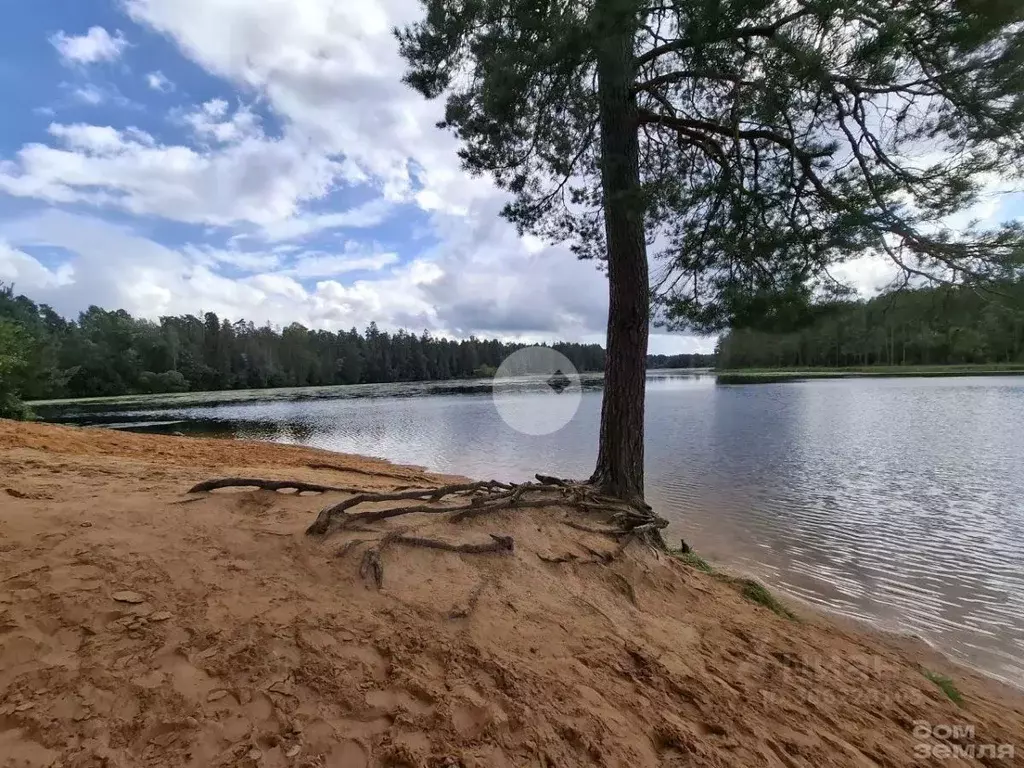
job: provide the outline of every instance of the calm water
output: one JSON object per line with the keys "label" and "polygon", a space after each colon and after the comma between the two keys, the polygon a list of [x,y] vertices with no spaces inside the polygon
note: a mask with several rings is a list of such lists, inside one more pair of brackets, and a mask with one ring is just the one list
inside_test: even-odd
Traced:
{"label": "calm water", "polygon": [[[1024,676],[1024,378],[851,379],[718,387],[710,374],[653,373],[648,381],[648,498],[673,524],[668,534],[685,539],[711,559],[758,574],[779,588],[836,611],[922,636],[948,652],[1020,686]],[[582,478],[595,460],[600,406],[599,382],[592,379],[585,384],[577,415],[558,433],[537,437],[516,433],[498,417],[487,382],[386,385],[165,397],[117,405],[56,407],[42,413],[56,419],[278,441],[371,455],[480,478],[527,479],[536,471]],[[522,407],[540,407],[552,393],[522,385]]]}

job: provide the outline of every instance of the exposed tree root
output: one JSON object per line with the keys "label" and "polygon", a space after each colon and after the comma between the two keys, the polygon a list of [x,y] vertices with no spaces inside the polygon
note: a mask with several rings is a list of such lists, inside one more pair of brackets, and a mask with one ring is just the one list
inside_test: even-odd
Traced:
{"label": "exposed tree root", "polygon": [[[382,534],[367,525],[412,514],[447,515],[450,522],[457,523],[476,517],[508,510],[558,507],[600,515],[602,526],[569,519],[559,521],[576,530],[612,537],[620,542],[613,552],[600,552],[580,543],[594,558],[583,559],[571,554],[555,557],[539,556],[542,561],[552,563],[608,564],[614,561],[636,540],[658,549],[666,549],[660,532],[668,523],[642,501],[629,502],[607,495],[594,485],[538,474],[537,481],[518,484],[493,480],[450,484],[432,488],[403,488],[380,492],[300,481],[251,478],[221,478],[200,482],[187,492],[198,493],[233,487],[253,487],[270,491],[289,490],[318,493],[341,492],[354,494],[348,498],[325,507],[305,532],[309,535],[323,536],[335,530]],[[435,539],[407,535],[405,528],[386,532],[375,539],[354,539],[344,544],[336,554],[342,558],[359,545],[368,544],[360,564],[360,576],[380,589],[384,580],[383,551],[394,545],[421,547],[465,554],[506,554],[514,551],[515,545],[512,536],[491,534],[491,542],[456,544]],[[483,586],[472,594],[463,612],[453,610],[452,617],[469,616]],[[396,501],[414,503],[388,508],[355,510],[358,506]],[[309,465],[314,468],[359,472],[363,471],[330,465]],[[635,594],[627,581],[625,593],[635,603]]]}
{"label": "exposed tree root", "polygon": [[493,534],[489,534],[492,540],[490,543],[476,544],[455,544],[428,538],[399,535],[391,538],[389,543],[437,549],[466,554],[509,553],[514,552],[514,539],[510,536]]}
{"label": "exposed tree root", "polygon": [[597,550],[592,548],[581,542],[577,542],[578,546],[584,549],[592,555],[593,559],[585,562],[591,563],[608,564],[612,562],[614,553],[610,552]]}
{"label": "exposed tree root", "polygon": [[[398,545],[435,549],[465,554],[506,554],[514,552],[514,540],[511,536],[490,534],[491,542],[475,544],[467,543],[457,544],[429,538],[404,535],[404,530],[388,533],[364,552],[360,567],[360,575],[364,580],[372,581],[378,590],[383,587],[384,572],[383,555],[384,551],[391,546]],[[360,544],[368,542],[365,540],[354,540],[346,543],[337,553],[340,558]]]}
{"label": "exposed tree root", "polygon": [[372,540],[364,539],[354,539],[347,542],[340,547],[335,554],[336,557],[341,558],[346,556],[351,551],[361,544],[369,543]]}
{"label": "exposed tree root", "polygon": [[186,493],[193,493],[208,492],[224,488],[253,487],[263,490],[274,491],[294,489],[298,492],[310,492],[317,493],[340,492],[355,493],[361,489],[339,486],[332,486],[293,480],[279,480],[255,478],[242,478],[230,477],[209,480],[201,482],[189,489]]}
{"label": "exposed tree root", "polygon": [[608,535],[614,537],[618,537],[624,534],[621,529],[591,526],[570,520],[562,520],[561,523],[576,530],[597,534]]}
{"label": "exposed tree root", "polygon": [[364,554],[360,567],[360,576],[365,580],[371,577],[378,590],[383,587],[383,564],[381,558],[381,551],[380,547],[368,549]]}
{"label": "exposed tree root", "polygon": [[465,605],[457,605],[453,607],[449,614],[449,618],[453,619],[468,618],[474,610],[482,594],[488,586],[488,582],[483,579],[474,589],[470,595]]}
{"label": "exposed tree root", "polygon": [[623,553],[630,543],[637,539],[640,534],[631,532],[624,537],[622,541],[613,553],[612,552],[608,560],[613,561],[619,557]]}
{"label": "exposed tree root", "polygon": [[461,496],[487,490],[509,489],[513,487],[495,480],[469,483],[447,485],[432,489],[416,489],[392,492],[362,492],[331,506],[324,508],[307,530],[307,535],[325,535],[334,522],[339,522],[338,527],[344,528],[354,524],[374,522],[416,512],[443,513],[450,509],[417,505],[381,510],[376,510],[347,514],[347,510],[360,504],[390,501],[413,500],[436,503],[448,495],[456,494]]}
{"label": "exposed tree root", "polygon": [[343,466],[324,463],[312,463],[306,465],[309,469],[332,471],[343,473],[348,473],[359,474],[374,477],[386,477],[399,480],[425,482],[430,482],[430,479],[425,475],[421,473],[411,471],[407,473],[391,472],[384,469],[367,469]]}
{"label": "exposed tree root", "polygon": [[550,564],[559,564],[571,562],[577,562],[580,557],[573,553],[568,553],[561,555],[551,557],[538,553],[538,558],[543,562]]}
{"label": "exposed tree root", "polygon": [[[565,522],[582,530],[614,536],[633,535],[656,547],[665,548],[659,532],[668,524],[645,504],[632,504],[603,494],[593,486],[538,474],[538,482],[517,484],[503,483],[495,480],[447,485],[432,489],[417,489],[383,493],[363,492],[323,509],[306,531],[311,535],[325,535],[333,529],[342,529],[416,513],[435,514],[449,514],[451,522],[455,523],[494,512],[516,508],[568,507],[606,515],[609,525],[604,528],[587,528],[581,523]],[[354,512],[350,510],[362,504],[407,500],[420,502],[412,505]],[[447,506],[434,506],[443,500],[456,502]]]}

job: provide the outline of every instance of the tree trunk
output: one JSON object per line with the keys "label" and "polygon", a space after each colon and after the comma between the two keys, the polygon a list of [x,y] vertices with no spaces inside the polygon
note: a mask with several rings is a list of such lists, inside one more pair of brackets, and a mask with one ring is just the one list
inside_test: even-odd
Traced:
{"label": "tree trunk", "polygon": [[630,0],[598,0],[593,13],[599,42],[597,67],[600,108],[601,153],[609,297],[606,361],[598,459],[591,481],[610,494],[624,499],[642,501],[644,496],[644,417],[646,362],[650,316],[649,280],[640,179],[637,109],[635,96],[632,92],[634,44],[636,18],[635,3]]}

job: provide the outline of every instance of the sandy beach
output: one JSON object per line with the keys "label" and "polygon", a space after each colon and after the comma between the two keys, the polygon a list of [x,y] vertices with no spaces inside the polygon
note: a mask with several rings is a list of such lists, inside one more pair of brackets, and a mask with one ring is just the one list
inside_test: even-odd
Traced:
{"label": "sandy beach", "polygon": [[[421,513],[316,537],[304,533],[321,508],[361,489],[429,488],[451,480],[412,467],[284,445],[160,436],[0,421],[0,767],[237,766],[464,766],[763,766],[767,767],[890,766],[1024,764],[1024,694],[953,664],[920,643],[841,622],[797,606],[792,620],[748,600],[729,582],[638,544],[621,549],[607,536],[572,528],[566,522],[594,523],[574,508],[512,509],[455,524],[444,514]],[[361,552],[397,533],[469,546],[511,536],[514,551],[476,553],[397,545],[384,551],[381,588],[361,570]],[[188,494],[195,482],[226,476],[295,480],[346,489],[313,494],[234,489]],[[962,701],[955,703],[925,672],[949,676]]]}

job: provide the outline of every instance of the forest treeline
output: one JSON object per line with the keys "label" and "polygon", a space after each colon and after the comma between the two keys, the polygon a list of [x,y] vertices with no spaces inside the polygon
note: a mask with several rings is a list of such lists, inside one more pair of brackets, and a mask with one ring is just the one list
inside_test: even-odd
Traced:
{"label": "forest treeline", "polygon": [[[372,323],[364,332],[311,330],[294,323],[280,330],[246,321],[230,322],[214,314],[162,317],[158,322],[135,318],[123,310],[109,311],[93,306],[70,322],[48,306],[14,294],[12,287],[0,285],[0,413],[16,414],[16,397],[34,399],[297,386],[440,380],[491,375],[509,354],[527,345],[480,339],[453,340],[402,331],[387,334]],[[559,343],[552,345],[583,372],[604,370],[604,349],[596,344]],[[652,356],[652,364],[658,367],[709,365],[711,356]]]}
{"label": "forest treeline", "polygon": [[970,287],[936,287],[887,293],[866,301],[837,301],[812,306],[810,322],[791,332],[773,333],[750,329],[732,330],[719,339],[716,362],[720,369],[791,367],[829,367],[1024,363],[1024,282],[1004,282],[984,291]]}
{"label": "forest treeline", "polygon": [[[297,386],[440,380],[491,375],[508,355],[525,345],[480,339],[453,340],[402,331],[387,333],[372,323],[363,332],[311,330],[296,323],[282,329],[220,319],[216,314],[163,317],[157,322],[133,317],[123,310],[109,311],[92,306],[72,321],[0,284],[0,416],[19,416],[21,399],[34,399]],[[867,301],[836,301],[812,306],[809,324],[785,333],[733,329],[720,339],[716,354],[648,355],[648,368],[745,368],[1024,363],[1024,282],[998,284],[994,292],[946,287],[911,290],[882,295]],[[580,372],[603,371],[605,350],[597,344],[560,343],[552,346],[567,356]]]}
{"label": "forest treeline", "polygon": [[683,353],[674,355],[655,354],[647,356],[647,366],[648,370],[657,369],[711,368],[715,366],[715,354],[689,353]]}

